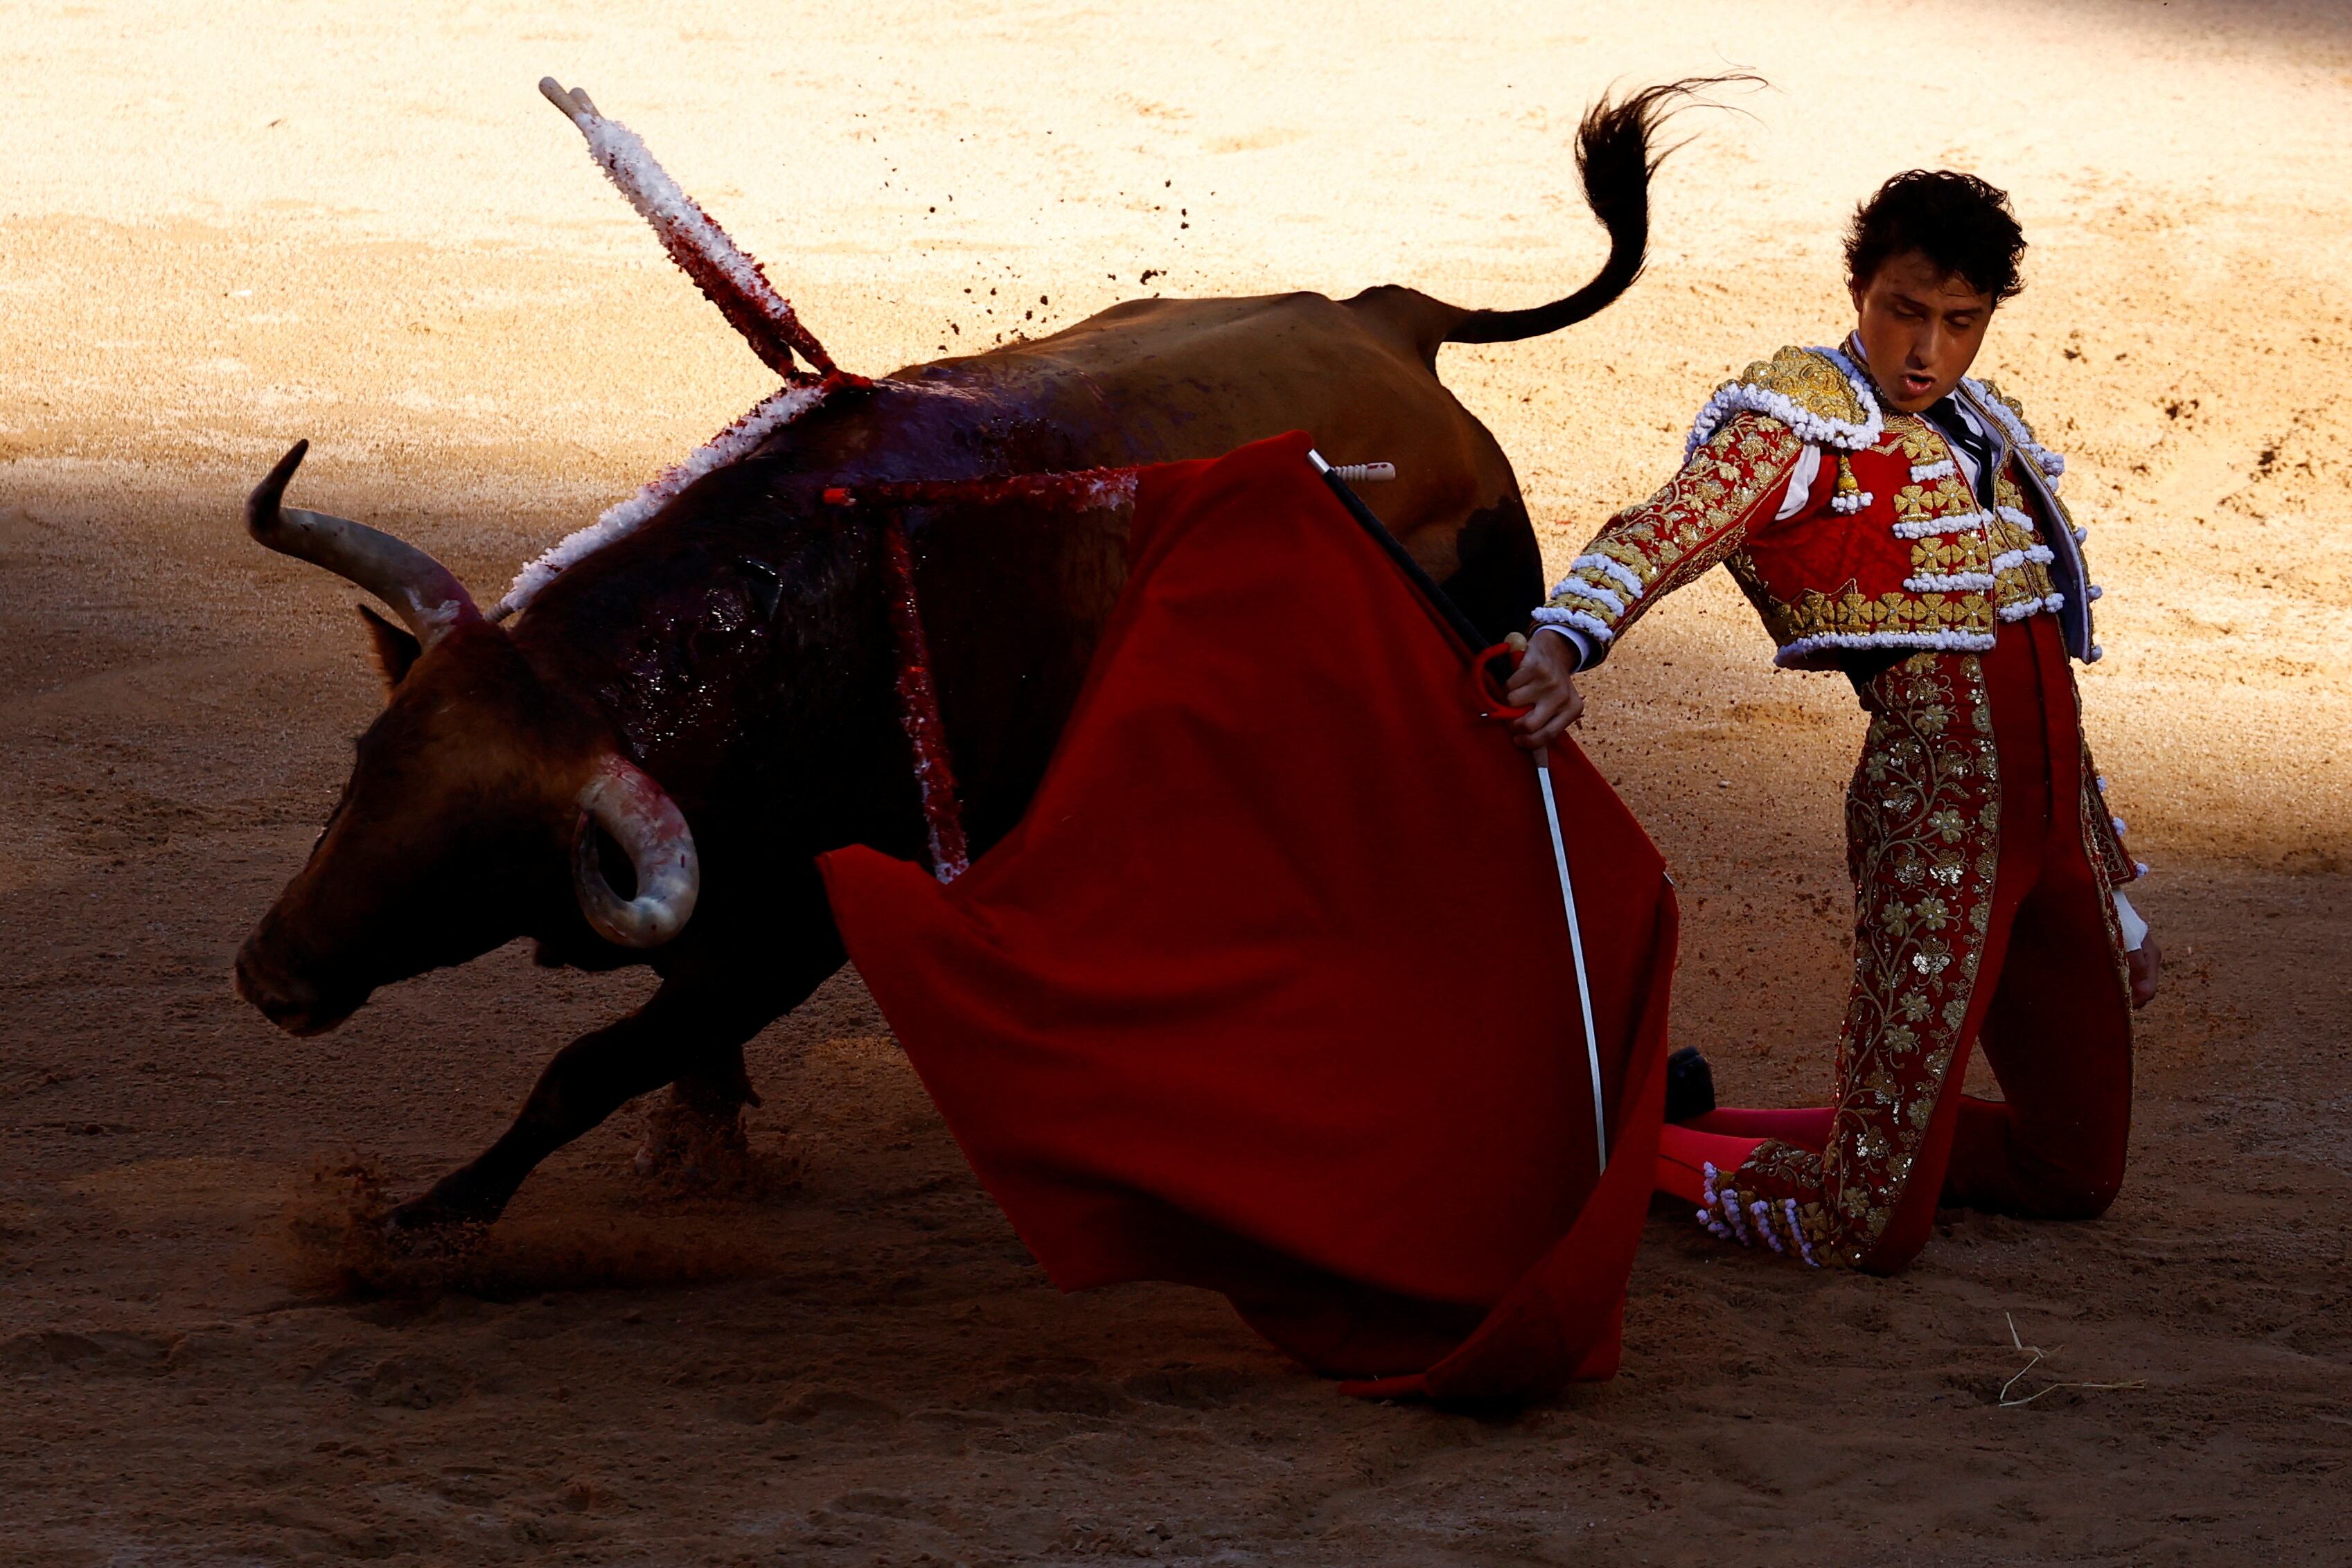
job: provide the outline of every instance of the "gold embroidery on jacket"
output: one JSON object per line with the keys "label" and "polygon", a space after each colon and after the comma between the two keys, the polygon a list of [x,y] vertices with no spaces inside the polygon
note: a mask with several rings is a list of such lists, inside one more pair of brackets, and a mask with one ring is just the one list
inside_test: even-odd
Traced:
{"label": "gold embroidery on jacket", "polygon": [[1899,440],[1906,459],[1915,466],[1925,466],[1949,460],[1951,455],[1943,435],[1930,423],[1916,416],[1897,414],[1888,417],[1888,432]]}
{"label": "gold embroidery on jacket", "polygon": [[1895,494],[1894,506],[1898,522],[1922,522],[1949,517],[1974,515],[1978,507],[1965,482],[1956,475],[1937,480],[1906,484]]}
{"label": "gold embroidery on jacket", "polygon": [[1751,362],[1736,379],[1738,382],[1785,397],[1807,412],[1820,417],[1849,424],[1862,424],[1867,415],[1848,378],[1824,357],[1801,348],[1783,347],[1769,361]]}
{"label": "gold embroidery on jacket", "polygon": [[[1784,486],[1804,443],[1780,420],[1750,411],[1733,414],[1693,452],[1684,469],[1645,502],[1617,514],[1589,543],[1538,618],[1563,621],[1611,642],[1657,600],[1723,561],[1782,651],[1780,663],[1797,667],[1833,667],[1849,648],[1881,646],[1980,651],[1990,646],[2000,620],[2050,608],[2053,589],[2048,567],[2032,558],[2048,541],[1980,507],[1944,433],[1920,415],[1885,412],[1875,451],[1923,468],[1951,465],[1941,477],[1901,483],[1876,504],[1892,511],[1911,557],[1906,580],[1961,579],[1944,587],[1909,587],[1869,596],[1852,580],[1839,588],[1808,587],[1791,603],[1774,597],[1748,554],[1741,521]],[[1737,382],[1783,396],[1817,417],[1859,422],[1864,412],[1851,384],[1831,361],[1808,350],[1786,349],[1744,371]],[[2006,466],[1995,476],[1996,503],[2028,517],[2024,494]]]}
{"label": "gold embroidery on jacket", "polygon": [[1772,599],[1757,576],[1752,563],[1742,556],[1727,564],[1759,612],[1776,643],[1784,646],[1799,638],[1829,634],[1916,637],[1945,633],[1989,639],[1991,616],[1988,597],[1981,592],[1891,592],[1874,598],[1862,594],[1851,579],[1836,594],[1807,590],[1792,606]]}
{"label": "gold embroidery on jacket", "polygon": [[1578,558],[1600,556],[1627,570],[1643,586],[1637,596],[1604,567],[1578,566],[1569,573],[1569,583],[1547,601],[1547,609],[1582,612],[1616,634],[1653,601],[1702,574],[1745,541],[1739,520],[1785,486],[1803,446],[1784,423],[1744,413],[1718,428],[1672,479],[1647,501],[1618,513]]}

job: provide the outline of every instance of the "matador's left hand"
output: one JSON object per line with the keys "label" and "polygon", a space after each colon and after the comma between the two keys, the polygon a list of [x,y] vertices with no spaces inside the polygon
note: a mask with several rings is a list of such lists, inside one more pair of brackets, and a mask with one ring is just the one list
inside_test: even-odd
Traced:
{"label": "matador's left hand", "polygon": [[2131,986],[2132,1005],[2136,1010],[2146,1008],[2158,993],[2162,958],[2159,947],[2151,934],[2144,936],[2138,948],[2126,955]]}

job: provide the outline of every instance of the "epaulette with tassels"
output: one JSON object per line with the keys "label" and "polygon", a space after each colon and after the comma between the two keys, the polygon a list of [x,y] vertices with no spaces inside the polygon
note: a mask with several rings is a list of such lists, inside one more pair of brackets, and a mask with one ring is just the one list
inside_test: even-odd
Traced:
{"label": "epaulette with tassels", "polygon": [[1846,455],[1874,446],[1884,434],[1884,417],[1864,375],[1837,350],[1783,347],[1769,361],[1751,363],[1741,374],[1720,386],[1702,408],[1685,442],[1685,461],[1727,420],[1740,412],[1759,413],[1783,423],[1807,444],[1828,446],[1840,455],[1832,508],[1845,513],[1858,512],[1873,499],[1856,482]]}

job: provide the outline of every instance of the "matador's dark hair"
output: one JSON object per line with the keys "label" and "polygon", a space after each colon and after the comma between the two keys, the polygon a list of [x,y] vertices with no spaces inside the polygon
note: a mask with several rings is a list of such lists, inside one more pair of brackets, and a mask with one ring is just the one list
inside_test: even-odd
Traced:
{"label": "matador's dark hair", "polygon": [[2022,290],[2018,266],[2027,246],[2005,193],[1976,176],[1948,171],[1912,170],[1894,176],[1855,211],[1844,250],[1851,278],[1867,282],[1889,258],[1916,250],[1948,277],[1956,274],[1999,305]]}

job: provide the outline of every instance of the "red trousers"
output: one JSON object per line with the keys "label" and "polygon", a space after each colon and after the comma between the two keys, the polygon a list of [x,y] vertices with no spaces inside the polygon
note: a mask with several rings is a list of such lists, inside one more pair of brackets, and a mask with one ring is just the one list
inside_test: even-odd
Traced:
{"label": "red trousers", "polygon": [[[1920,654],[1874,679],[1864,693],[1874,721],[1848,800],[1849,857],[1856,885],[1855,978],[1839,1051],[1835,1103],[1822,1108],[1774,1111],[1724,1108],[1664,1134],[1656,1181],[1662,1189],[1704,1206],[1700,1218],[1719,1234],[1884,1273],[1902,1269],[1925,1244],[1939,1205],[2053,1219],[2095,1218],[2114,1199],[2125,1168],[2131,1083],[2130,992],[2113,909],[2107,820],[2087,772],[2073,677],[2053,618],[2042,614],[2004,625],[1988,654]],[[1980,1040],[2004,1098],[1989,1102],[1961,1092],[1969,1051]]]}

